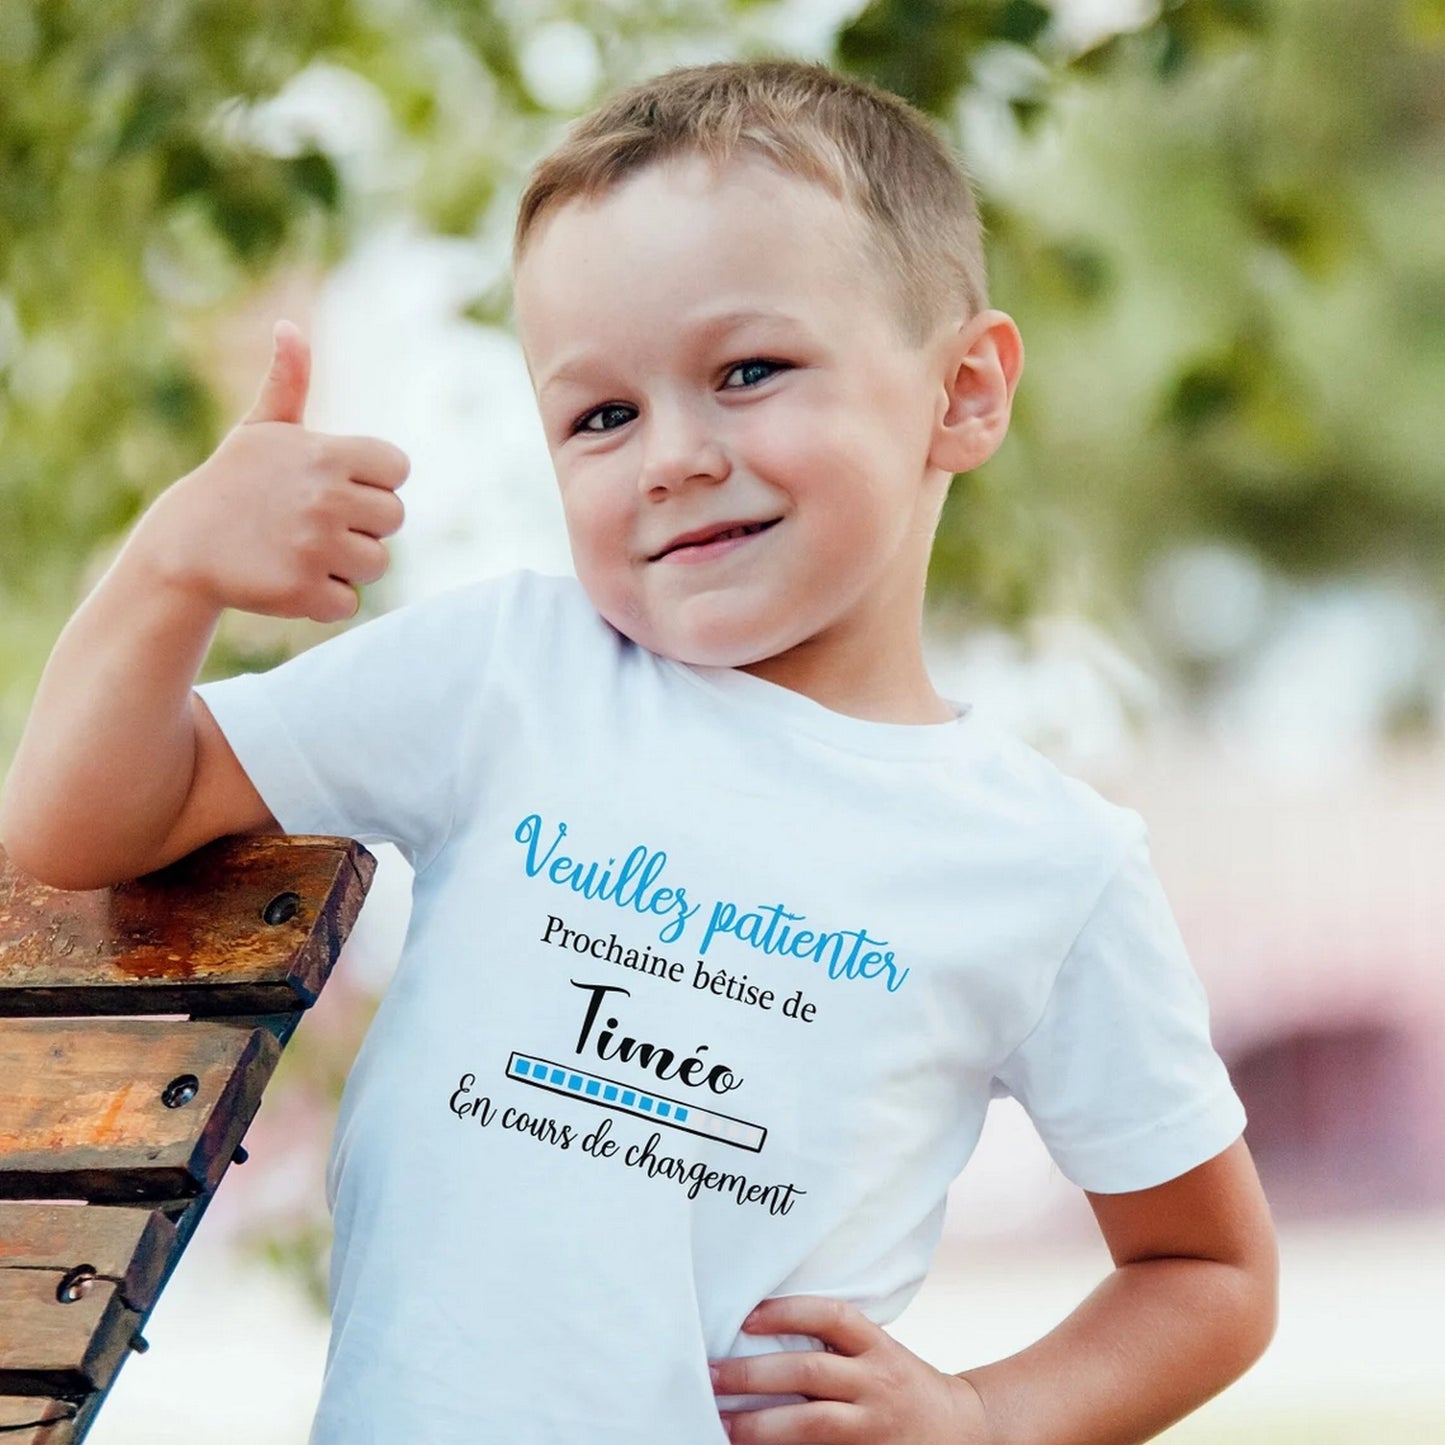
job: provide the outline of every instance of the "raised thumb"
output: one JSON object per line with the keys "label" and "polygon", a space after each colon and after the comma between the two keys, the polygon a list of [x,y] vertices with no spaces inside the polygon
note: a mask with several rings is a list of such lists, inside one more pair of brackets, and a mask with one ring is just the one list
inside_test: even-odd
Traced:
{"label": "raised thumb", "polygon": [[273,349],[268,370],[252,408],[242,419],[243,423],[274,421],[302,424],[309,385],[311,358],[309,345],[297,327],[290,320],[280,319],[273,326]]}

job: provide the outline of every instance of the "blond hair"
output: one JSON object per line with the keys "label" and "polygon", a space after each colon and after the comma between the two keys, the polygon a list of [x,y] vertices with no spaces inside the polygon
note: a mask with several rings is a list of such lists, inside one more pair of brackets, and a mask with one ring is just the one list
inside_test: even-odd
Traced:
{"label": "blond hair", "polygon": [[720,167],[739,150],[762,155],[786,172],[822,185],[865,222],[865,266],[878,270],[906,338],[921,346],[944,321],[974,316],[987,305],[982,229],[970,178],[928,116],[890,92],[812,62],[772,58],[678,67],[625,89],[571,125],[560,145],[535,164],[520,199],[512,246],[514,271],[540,218],[573,199],[600,197],[630,174],[654,162],[701,154]]}

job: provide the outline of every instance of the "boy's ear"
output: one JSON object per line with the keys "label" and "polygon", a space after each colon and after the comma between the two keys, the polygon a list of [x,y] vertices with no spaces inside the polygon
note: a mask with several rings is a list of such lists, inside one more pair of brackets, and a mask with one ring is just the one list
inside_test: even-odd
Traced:
{"label": "boy's ear", "polygon": [[977,468],[999,448],[1010,422],[1012,401],[1023,365],[1023,343],[1013,319],[997,309],[987,309],[972,317],[942,343],[940,354],[942,366],[941,388],[928,464],[952,474]]}

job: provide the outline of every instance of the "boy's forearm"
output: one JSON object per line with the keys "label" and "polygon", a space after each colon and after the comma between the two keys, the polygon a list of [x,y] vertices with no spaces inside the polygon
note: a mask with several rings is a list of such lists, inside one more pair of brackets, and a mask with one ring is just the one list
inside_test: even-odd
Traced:
{"label": "boy's forearm", "polygon": [[1257,1275],[1237,1265],[1207,1259],[1157,1258],[1118,1266],[1062,1323],[1035,1344],[1004,1360],[958,1373],[976,1389],[990,1418],[990,1445],[1130,1445],[1150,1439],[1218,1393],[1247,1370],[1263,1352],[1274,1330],[1274,1296]]}
{"label": "boy's forearm", "polygon": [[183,808],[195,765],[195,737],[188,699],[221,613],[168,578],[133,537],[65,626],[43,671],[22,737],[0,794],[0,837],[18,865],[56,887],[95,888],[146,871]]}

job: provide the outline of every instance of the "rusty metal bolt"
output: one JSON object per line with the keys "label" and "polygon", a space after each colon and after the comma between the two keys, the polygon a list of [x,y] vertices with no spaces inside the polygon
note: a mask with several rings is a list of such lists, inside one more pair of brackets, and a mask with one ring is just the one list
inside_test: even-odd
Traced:
{"label": "rusty metal bolt", "polygon": [[179,1108],[190,1102],[197,1094],[199,1087],[199,1080],[194,1074],[186,1074],[177,1077],[168,1084],[162,1094],[163,1103],[169,1108]]}
{"label": "rusty metal bolt", "polygon": [[80,1301],[87,1295],[96,1278],[96,1267],[92,1264],[82,1264],[72,1268],[63,1276],[56,1290],[56,1299],[62,1303],[71,1303]]}
{"label": "rusty metal bolt", "polygon": [[269,901],[262,912],[263,919],[269,925],[276,926],[288,921],[300,911],[301,897],[295,892],[288,891],[280,894]]}

